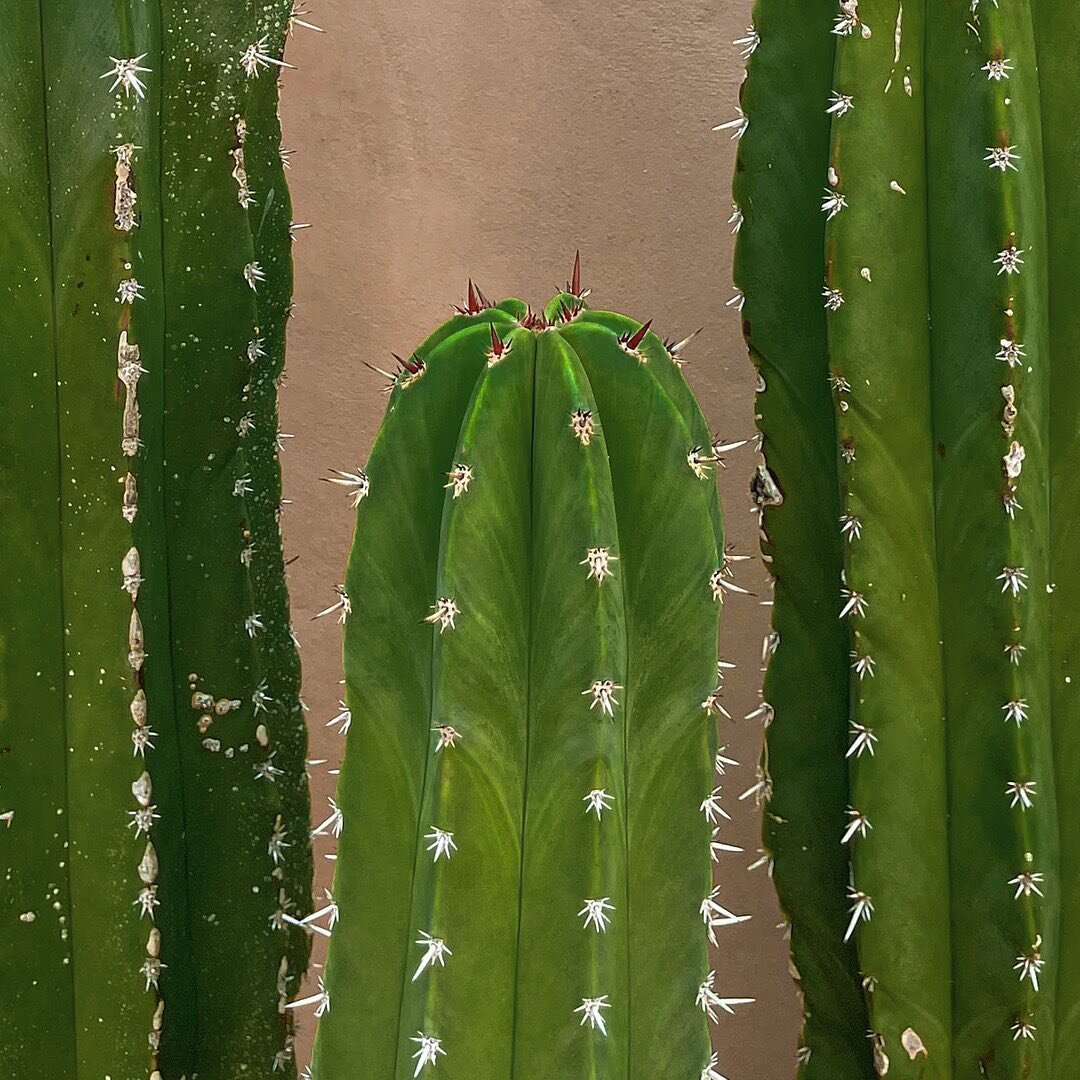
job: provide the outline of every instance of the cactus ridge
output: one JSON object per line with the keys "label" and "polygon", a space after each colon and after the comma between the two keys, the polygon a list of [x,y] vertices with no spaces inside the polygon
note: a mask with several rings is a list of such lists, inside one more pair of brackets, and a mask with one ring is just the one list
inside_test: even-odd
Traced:
{"label": "cactus ridge", "polygon": [[540,314],[516,299],[490,305],[470,281],[467,303],[392,372],[387,417],[359,479],[356,535],[344,586],[351,605],[345,624],[347,746],[336,799],[343,821],[333,892],[340,917],[331,945],[312,1076],[331,1077],[346,1066],[377,1076],[499,1077],[717,1075],[706,1016],[735,1006],[709,969],[708,939],[739,920],[713,891],[709,846],[723,815],[715,779],[719,573],[726,568],[710,433],[672,354],[641,322],[587,308],[577,279]]}
{"label": "cactus ridge", "polygon": [[1070,804],[1072,620],[1068,608],[1074,560],[1067,509],[1075,470],[1070,256],[1075,254],[1071,191],[1061,178],[1076,150],[1064,136],[1065,56],[1075,57],[1076,13],[1056,2],[905,4],[860,0],[805,5],[796,16],[777,0],[760,0],[742,45],[749,70],[734,131],[740,138],[732,223],[739,233],[735,270],[745,335],[760,376],[758,418],[764,456],[754,485],[775,592],[765,763],[773,781],[764,829],[782,906],[791,922],[793,969],[804,996],[805,1022],[798,1058],[801,1077],[1069,1077],[1077,994],[1071,949],[1074,815]]}
{"label": "cactus ridge", "polygon": [[294,1075],[291,1014],[285,1008],[306,968],[309,935],[283,917],[310,908],[306,743],[280,542],[276,402],[291,284],[289,203],[282,172],[275,82],[256,75],[278,66],[292,11],[290,3],[269,4],[255,16],[239,1],[198,13],[170,3],[123,2],[103,12],[63,0],[11,10],[1,51],[12,72],[0,92],[5,247],[0,262],[11,296],[0,317],[11,354],[0,368],[0,397],[19,405],[3,434],[0,545],[9,568],[0,587],[0,858],[7,884],[0,897],[5,947],[0,966],[5,1016],[0,1052],[10,1075],[225,1080],[244,1075]]}

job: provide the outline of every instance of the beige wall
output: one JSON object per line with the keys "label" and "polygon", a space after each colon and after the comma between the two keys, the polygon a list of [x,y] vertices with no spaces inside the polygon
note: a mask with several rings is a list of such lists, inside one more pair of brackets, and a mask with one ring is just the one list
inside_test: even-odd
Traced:
{"label": "beige wall", "polygon": [[[360,362],[384,363],[390,351],[405,353],[446,315],[472,274],[490,296],[515,295],[542,305],[565,279],[578,246],[595,304],[654,320],[661,335],[706,328],[689,352],[688,376],[716,430],[726,437],[747,437],[753,429],[753,382],[730,297],[729,181],[735,144],[710,127],[733,116],[743,66],[731,42],[749,22],[749,0],[662,2],[630,0],[572,6],[540,0],[315,0],[311,18],[330,31],[322,36],[299,29],[288,54],[299,70],[284,76],[285,144],[296,149],[291,175],[297,220],[314,223],[297,241],[297,305],[282,403],[283,429],[298,435],[285,454],[286,495],[294,502],[284,519],[295,619],[301,642],[315,757],[337,757],[342,741],[322,726],[336,712],[340,674],[338,630],[329,620],[310,622],[342,576],[353,519],[342,491],[318,482],[329,467],[348,468],[364,462],[385,405],[377,379]],[[764,870],[745,871],[755,856],[759,826],[752,799],[737,804],[733,830],[747,851],[722,862],[725,904],[754,915],[752,923],[725,931],[717,962],[722,992],[756,997],[758,1002],[720,1024],[721,1066],[731,1080],[779,1080],[791,1076],[799,1013],[771,886]],[[730,786],[729,801],[752,784],[761,726],[741,719],[758,701],[760,647],[768,616],[755,597],[729,601],[724,626],[725,655],[739,665],[729,680],[728,706],[737,720],[725,723],[722,736],[743,764]],[[747,491],[753,451],[733,453],[721,478],[730,538],[739,553],[757,551]],[[742,583],[764,595],[761,567],[755,560],[739,569]],[[315,778],[316,813],[333,788],[326,778]],[[306,1017],[298,1058],[306,1062],[312,1022]],[[319,858],[320,885],[329,883],[331,864]]]}

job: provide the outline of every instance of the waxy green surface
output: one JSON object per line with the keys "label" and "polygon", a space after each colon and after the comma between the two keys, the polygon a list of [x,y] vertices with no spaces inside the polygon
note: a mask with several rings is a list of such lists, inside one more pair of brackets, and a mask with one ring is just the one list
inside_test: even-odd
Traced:
{"label": "waxy green surface", "polygon": [[[904,4],[865,0],[848,12],[827,4],[796,17],[782,2],[760,0],[743,106],[748,119],[733,191],[743,216],[735,279],[746,294],[744,331],[765,383],[758,404],[765,456],[786,499],[763,517],[776,583],[775,629],[782,630],[765,688],[776,711],[766,755],[774,787],[765,826],[805,997],[803,1077],[949,1077],[957,1080],[1071,1077],[1080,993],[1072,954],[1075,836],[1071,666],[1075,643],[1073,509],[1076,465],[1073,304],[1075,125],[1075,12],[1054,2]],[[853,931],[863,1007],[836,1010],[838,980],[818,977],[853,911],[820,922],[826,899],[840,903],[849,855],[853,886],[870,898],[874,911]],[[799,717],[799,744],[782,741],[778,727],[800,674],[849,680],[850,705]],[[865,597],[865,611],[845,618],[844,650],[824,655],[820,643],[845,598],[820,568],[837,547],[844,552],[845,587]],[[841,504],[825,519],[820,461],[834,460]],[[821,515],[818,529],[782,534],[783,516],[796,509]],[[834,847],[848,823],[846,804],[866,814],[867,830]],[[837,1058],[869,1029],[874,1062]],[[848,779],[800,770],[818,744],[821,769],[848,767]],[[802,860],[792,865],[783,856],[800,832]],[[813,605],[805,592],[823,585],[833,599]],[[874,663],[863,679],[847,670],[864,656]],[[859,738],[857,723],[873,732],[873,755]],[[823,401],[824,374],[832,376],[832,402]]]}
{"label": "waxy green surface", "polygon": [[[346,699],[352,718],[337,799],[345,818],[333,888],[340,912],[324,977],[333,1007],[320,1021],[312,1075],[327,1080],[353,1069],[374,1076],[413,1077],[424,1037],[439,1039],[436,1073],[445,1078],[646,1077],[702,1073],[711,1055],[708,1022],[694,999],[709,970],[708,942],[699,907],[712,888],[711,830],[700,807],[714,787],[715,726],[701,704],[716,687],[717,605],[709,581],[722,561],[722,527],[714,482],[696,477],[686,458],[696,444],[709,450],[709,431],[670,353],[650,333],[633,353],[619,343],[641,326],[620,316],[583,310],[566,320],[582,301],[568,292],[547,308],[555,325],[537,328],[517,300],[456,317],[410,355],[425,362],[419,377],[399,376],[365,471],[371,488],[360,504],[346,584],[354,608],[345,629]],[[425,622],[441,597],[456,604],[453,627]],[[616,684],[610,716],[588,690],[601,679]],[[605,900],[603,933],[585,923],[586,900]],[[444,941],[448,954],[418,972],[427,950],[425,935]],[[590,577],[587,552],[606,548],[609,573]],[[588,442],[575,436],[570,417],[580,409],[592,415]],[[473,469],[467,490],[456,492],[446,476],[459,464]],[[453,834],[454,849],[436,860],[434,828]],[[581,1012],[584,999],[601,999],[602,1031]],[[733,998],[732,972],[720,971],[717,994]],[[602,813],[589,809],[592,791],[605,792]]]}
{"label": "waxy green surface", "polygon": [[[250,80],[239,59],[253,41],[270,57],[279,56],[291,7],[277,2],[254,15],[238,0],[196,13],[178,3],[138,1],[92,6],[71,2],[4,5],[4,60],[21,75],[0,89],[4,243],[0,251],[5,347],[0,390],[10,412],[3,434],[1,551],[7,568],[0,599],[0,812],[15,811],[0,833],[3,1027],[0,1048],[5,1068],[19,1078],[181,1076],[215,1080],[294,1072],[283,1004],[297,986],[309,946],[302,930],[270,924],[285,891],[295,915],[310,910],[304,734],[275,511],[280,498],[273,379],[280,364],[290,280],[287,194],[281,176],[273,66]],[[153,920],[136,903],[148,837],[131,829],[134,780],[150,773],[157,894]],[[138,450],[130,458],[120,451],[126,390],[116,376],[120,332],[140,349]],[[147,657],[137,673],[128,662],[132,597],[121,589],[121,561],[133,545],[141,557],[137,602]],[[134,229],[121,231],[114,220],[116,146],[133,143]],[[252,132],[248,171],[259,202],[241,207],[231,154],[242,114]],[[191,700],[195,688],[241,704],[200,731]],[[133,757],[131,702],[140,688],[146,695],[152,749]],[[99,78],[116,60],[137,56],[142,92]],[[291,844],[279,869],[267,849],[279,812]],[[142,970],[153,930],[161,934],[157,989]],[[265,295],[255,295],[242,272],[255,259],[266,267]],[[246,345],[261,334],[269,343],[263,368],[249,368]],[[133,522],[120,514],[127,473],[138,489]],[[243,443],[236,424],[251,411],[258,439]],[[271,755],[281,775],[256,780],[253,767]],[[141,297],[121,304],[117,285],[137,278]],[[270,703],[255,717],[252,695],[264,679]],[[248,500],[232,495],[236,477],[254,478]],[[246,528],[256,547],[250,567],[240,562]],[[244,619],[257,611],[265,630],[250,637]],[[289,978],[279,986],[281,958],[289,952]]]}

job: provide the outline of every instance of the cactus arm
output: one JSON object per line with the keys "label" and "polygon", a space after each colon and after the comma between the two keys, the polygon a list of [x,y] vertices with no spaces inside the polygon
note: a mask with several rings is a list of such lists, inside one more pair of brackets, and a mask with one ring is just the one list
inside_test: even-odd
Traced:
{"label": "cactus arm", "polygon": [[735,253],[735,284],[743,296],[743,332],[759,376],[757,418],[765,464],[783,496],[782,504],[760,499],[763,555],[773,579],[773,629],[775,645],[762,692],[769,709],[764,764],[773,782],[763,830],[765,846],[774,860],[774,879],[791,938],[791,967],[803,995],[804,1019],[799,1061],[802,1080],[861,1080],[871,1074],[868,1020],[854,944],[843,942],[847,921],[848,849],[839,842],[849,798],[845,753],[848,739],[848,634],[834,612],[842,562],[836,428],[829,388],[825,314],[821,297],[825,221],[819,211],[822,179],[827,170],[836,37],[828,32],[837,9],[831,0],[796,6],[758,0],[753,23],[758,43],[749,56],[740,105],[750,124],[740,141],[732,197],[741,219]]}
{"label": "cactus arm", "polygon": [[1074,615],[1080,608],[1080,518],[1068,508],[1080,505],[1080,428],[1076,421],[1076,402],[1080,400],[1080,326],[1076,320],[1078,280],[1074,269],[1080,262],[1080,193],[1075,182],[1080,163],[1075,130],[1075,77],[1080,39],[1080,7],[1060,0],[1041,0],[1032,6],[1037,51],[1042,115],[1043,158],[1050,229],[1047,251],[1049,270],[1049,346],[1050,388],[1049,446],[1051,466],[1050,579],[1053,583],[1051,628],[1054,747],[1060,851],[1061,936],[1058,951],[1056,1035],[1052,1076],[1061,1080],[1073,1074],[1080,1051],[1080,878],[1080,741],[1075,736],[1080,710],[1076,659],[1080,645],[1080,624]]}
{"label": "cactus arm", "polygon": [[[609,417],[605,435],[620,529],[620,570],[625,595],[628,668],[623,703],[627,728],[627,871],[630,883],[627,908],[630,921],[630,1076],[689,1075],[702,1069],[709,1055],[709,1027],[694,1000],[709,972],[708,937],[672,931],[702,920],[698,909],[713,887],[709,849],[711,828],[699,806],[717,784],[711,768],[716,742],[715,722],[701,707],[716,685],[716,640],[718,609],[708,583],[720,560],[710,517],[711,482],[696,477],[686,461],[693,442],[690,431],[646,362],[627,354],[610,329],[577,321],[560,328],[560,334],[575,351],[591,383],[600,415]],[[729,974],[721,971],[717,993],[733,997]],[[687,566],[701,566],[700,579],[687,578]]]}
{"label": "cactus arm", "polygon": [[[308,904],[306,877],[303,725],[296,697],[297,671],[282,593],[268,582],[282,571],[275,517],[281,489],[271,443],[277,431],[271,389],[283,331],[282,289],[286,286],[287,239],[279,230],[266,268],[257,258],[259,223],[275,212],[270,185],[246,208],[233,172],[241,118],[264,139],[273,137],[260,94],[273,93],[275,66],[265,61],[258,76],[268,87],[257,91],[239,58],[255,42],[264,56],[278,57],[289,7],[276,2],[251,19],[247,5],[237,0],[203,13],[196,29],[182,5],[165,5],[164,24],[170,47],[164,66],[162,190],[164,201],[164,279],[168,300],[164,360],[166,367],[165,480],[176,706],[179,726],[192,932],[193,985],[173,990],[178,999],[197,1001],[200,1040],[193,1063],[169,1056],[169,1068],[214,1080],[249,1071],[294,1073],[286,1001],[297,988],[303,970],[283,968],[283,957],[303,952],[302,931],[279,921],[285,870],[296,853],[298,865],[289,871],[298,893],[285,896],[304,915]],[[200,705],[194,694],[209,694],[216,706]],[[288,845],[272,850],[275,834]],[[270,343],[278,355],[259,355]],[[245,415],[255,428],[242,431]]]}
{"label": "cactus arm", "polygon": [[[520,329],[507,337],[508,352],[482,372],[463,420],[454,462],[476,463],[477,477],[460,499],[447,490],[435,593],[414,617],[432,616],[439,598],[448,598],[460,609],[452,625],[434,623],[433,686],[424,783],[412,891],[409,960],[420,959],[424,934],[443,940],[453,954],[444,967],[432,964],[417,979],[404,981],[396,1076],[413,1076],[418,1033],[440,1039],[446,1054],[438,1066],[448,1079],[507,1076],[513,1039],[513,993],[491,993],[493,987],[513,987],[515,979],[529,677],[528,636],[531,592],[529,574],[534,337]],[[453,834],[455,849],[440,853],[433,835],[436,828]],[[438,750],[441,725],[460,732],[461,741]]]}
{"label": "cactus arm", "polygon": [[[927,90],[924,78],[925,11],[922,4],[905,5],[901,27],[892,0],[866,0],[858,5],[859,20],[837,43],[835,91],[853,94],[854,109],[833,119],[828,196],[846,198],[847,207],[833,207],[826,228],[826,289],[839,290],[845,302],[828,315],[830,362],[837,406],[842,512],[859,520],[862,533],[845,546],[846,590],[835,603],[851,633],[851,739],[848,752],[852,807],[869,821],[867,836],[853,835],[851,912],[862,974],[868,979],[871,1033],[879,1070],[888,1057],[890,1077],[947,1077],[950,1071],[949,916],[944,890],[949,874],[946,797],[944,710],[934,553],[933,454],[929,358],[924,107]],[[926,1053],[908,1050],[919,1039]]]}
{"label": "cactus arm", "polygon": [[456,449],[460,425],[490,337],[487,321],[463,320],[457,333],[429,339],[415,351],[427,360],[423,378],[396,388],[389,407],[395,421],[383,424],[366,466],[371,491],[358,505],[355,539],[344,583],[356,609],[345,625],[346,702],[353,716],[337,796],[346,824],[341,838],[332,894],[342,913],[324,979],[333,1005],[319,1024],[313,1067],[315,1076],[333,1076],[353,1070],[372,1076],[394,1076],[401,989],[414,970],[405,966],[416,959],[406,903],[413,875],[424,770],[430,748],[430,722],[432,631],[423,619],[436,595],[438,547],[446,471]]}
{"label": "cactus arm", "polygon": [[[0,581],[0,816],[0,931],[5,945],[0,960],[0,995],[8,1018],[20,1017],[22,1031],[13,1038],[10,1022],[0,1032],[0,1054],[13,1075],[29,1076],[37,1066],[50,1075],[76,1075],[74,1041],[52,1038],[55,1030],[74,1030],[74,1002],[70,969],[71,942],[62,936],[57,918],[70,916],[69,876],[66,872],[69,820],[66,808],[65,654],[54,644],[63,627],[63,586],[54,569],[61,563],[61,518],[64,466],[58,445],[59,407],[53,318],[48,177],[45,158],[44,70],[38,10],[8,5],[0,48],[0,61],[13,76],[0,83],[0,108],[13,122],[0,127],[0,259],[0,333],[8,344],[0,372],[0,399],[21,412],[30,422],[0,424],[0,537],[8,562]],[[15,722],[26,716],[51,719],[19,733]],[[42,488],[48,489],[50,503],[38,504]],[[58,915],[40,897],[59,904]]]}
{"label": "cactus arm", "polygon": [[[930,275],[938,556],[950,776],[950,833],[952,838],[954,1069],[961,1078],[1000,1071],[1002,1075],[1048,1076],[1054,1038],[1054,961],[1032,979],[1017,977],[1017,958],[1035,949],[1057,958],[1059,884],[1050,715],[1049,656],[1048,445],[1050,359],[1046,338],[1046,233],[1038,88],[1029,4],[997,8],[984,2],[972,13],[945,5],[928,5],[931,109],[928,113]],[[1020,273],[999,273],[998,253],[1013,244],[1025,250]],[[1029,808],[1009,797],[1008,782],[1036,780],[1037,794]],[[1012,147],[1020,156],[1013,167],[996,168],[986,160],[990,147]],[[1020,476],[1005,477],[1002,466],[1014,441],[1026,454]],[[1015,368],[999,358],[1003,338],[1021,343],[1027,357]],[[1011,58],[1009,79],[990,79],[983,66],[999,55]],[[1022,567],[1027,579],[1014,587],[1002,579],[1003,567]],[[1035,1024],[1036,1039],[1014,1037],[1017,1020]],[[1016,412],[1008,414],[1002,386],[1012,387]],[[1025,646],[1014,664],[1005,649],[1015,641]],[[1022,702],[1026,716],[1009,717],[1008,702]],[[1040,875],[1030,890],[1017,878],[1028,871]],[[1023,508],[1007,513],[1012,498]],[[978,37],[965,25],[972,16]]]}
{"label": "cactus arm", "polygon": [[[537,338],[532,495],[532,595],[529,703],[528,776],[525,807],[516,1013],[512,1075],[518,1080],[541,1080],[562,1075],[614,1079],[627,1077],[628,1025],[624,717],[619,706],[609,718],[581,693],[599,678],[626,686],[624,607],[618,527],[604,436],[599,424],[588,446],[580,445],[568,423],[574,410],[584,409],[601,419],[579,360],[557,334],[548,332]],[[608,1035],[581,1027],[573,1012],[586,999],[604,995],[611,1007],[603,1011]],[[598,819],[585,803],[588,792],[607,790],[613,805]],[[589,549],[604,549],[610,560],[597,571],[584,563]],[[592,924],[585,923],[586,900],[609,902]]]}

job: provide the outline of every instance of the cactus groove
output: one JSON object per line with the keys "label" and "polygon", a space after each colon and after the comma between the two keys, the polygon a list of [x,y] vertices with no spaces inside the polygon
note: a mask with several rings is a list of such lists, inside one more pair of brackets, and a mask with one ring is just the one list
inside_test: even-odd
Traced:
{"label": "cactus groove", "polygon": [[1080,994],[1074,945],[1079,858],[1072,661],[1076,640],[1076,208],[1075,71],[1080,14],[1062,0],[818,1],[794,7],[782,0],[759,0],[743,45],[749,73],[733,130],[740,140],[735,180],[736,280],[746,340],[760,376],[758,414],[766,475],[777,497],[760,500],[764,553],[774,575],[776,648],[766,678],[769,725],[764,762],[772,783],[764,827],[806,1014],[798,1058],[802,1080],[860,1080],[875,1075],[926,1080],[1065,1080],[1075,1075]]}
{"label": "cactus groove", "polygon": [[122,0],[104,5],[52,0],[46,4],[4,3],[0,56],[7,75],[0,87],[1,334],[0,397],[8,408],[0,443],[0,928],[0,1058],[6,1076],[211,1080],[294,1074],[291,1015],[285,1008],[307,966],[308,936],[284,917],[305,915],[310,905],[306,744],[277,520],[280,500],[276,403],[291,285],[289,200],[282,169],[275,78],[293,10],[286,1],[253,8],[240,0],[191,7],[165,0]]}
{"label": "cactus groove", "polygon": [[709,1017],[736,1007],[729,971],[711,972],[708,940],[740,920],[713,888],[710,846],[724,820],[716,761],[717,631],[725,558],[711,435],[671,350],[637,321],[586,308],[578,274],[540,316],[515,299],[491,306],[471,284],[467,303],[391,374],[388,413],[364,471],[351,474],[358,521],[346,579],[345,664],[350,725],[337,798],[343,822],[333,894],[339,915],[328,958],[312,1076],[319,1080],[345,1075],[541,1080],[554,1076],[632,1078],[721,1076],[710,1045]]}

